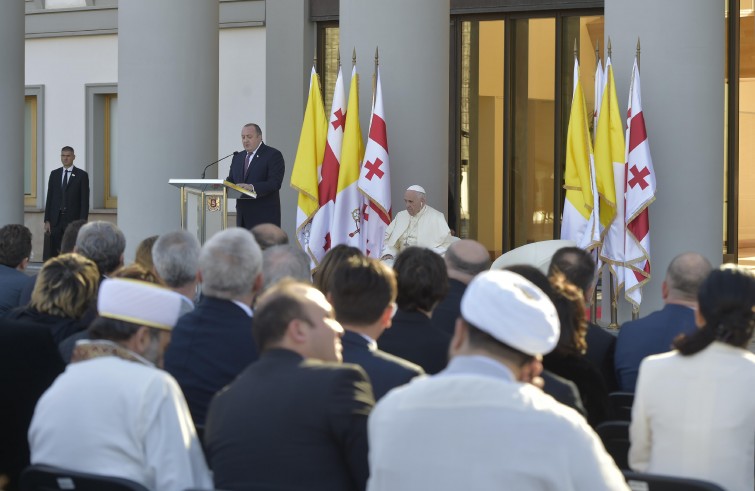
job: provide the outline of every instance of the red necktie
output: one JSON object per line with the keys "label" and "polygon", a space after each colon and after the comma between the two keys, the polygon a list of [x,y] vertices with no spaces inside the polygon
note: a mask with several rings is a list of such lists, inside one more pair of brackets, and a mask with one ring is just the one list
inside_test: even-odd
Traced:
{"label": "red necktie", "polygon": [[246,157],[244,171],[244,178],[245,180],[248,173],[248,170],[250,165],[252,154],[248,153]]}

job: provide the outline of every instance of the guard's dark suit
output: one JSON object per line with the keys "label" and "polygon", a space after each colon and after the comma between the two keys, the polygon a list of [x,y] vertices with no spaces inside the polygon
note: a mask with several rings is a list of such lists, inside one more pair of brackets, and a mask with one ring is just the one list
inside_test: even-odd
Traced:
{"label": "guard's dark suit", "polygon": [[90,188],[88,174],[83,170],[75,166],[71,166],[67,185],[63,187],[63,176],[64,166],[54,170],[50,173],[48,182],[44,221],[49,221],[51,226],[50,243],[50,252],[52,257],[59,254],[63,234],[68,224],[76,220],[82,219],[87,220],[89,213],[89,202]]}

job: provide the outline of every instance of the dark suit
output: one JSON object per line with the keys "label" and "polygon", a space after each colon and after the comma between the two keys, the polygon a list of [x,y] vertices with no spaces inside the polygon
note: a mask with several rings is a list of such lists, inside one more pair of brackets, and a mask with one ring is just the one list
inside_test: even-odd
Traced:
{"label": "dark suit", "polygon": [[448,362],[448,353],[451,337],[448,333],[436,327],[426,315],[418,311],[406,311],[399,309],[393,319],[391,328],[386,330],[381,336],[378,342],[379,349],[419,365],[429,374],[436,374],[445,368]]}
{"label": "dark suit", "polygon": [[281,213],[279,193],[285,171],[284,159],[280,151],[261,142],[253,157],[246,176],[244,176],[244,169],[247,152],[243,150],[233,157],[227,180],[233,183],[243,183],[252,184],[257,194],[257,198],[245,198],[237,199],[236,205],[237,215],[237,226],[249,229],[260,223],[270,223],[281,226]]}
{"label": "dark suit", "polygon": [[652,313],[641,319],[627,322],[622,325],[618,335],[615,353],[615,365],[618,382],[621,391],[634,392],[640,363],[645,357],[655,354],[671,351],[673,340],[680,334],[690,334],[696,330],[693,309],[682,305],[668,304],[662,309]]}
{"label": "dark suit", "polygon": [[64,369],[65,365],[59,357],[49,329],[1,318],[0,323],[0,394],[2,394],[0,406],[0,474],[7,474],[11,481],[8,490],[16,489],[18,476],[24,468],[28,466],[30,457],[27,433],[37,401],[54,380]]}
{"label": "dark suit", "polygon": [[377,349],[375,345],[371,345],[367,339],[358,333],[346,330],[342,339],[343,350],[342,354],[344,362],[351,363],[361,366],[369,377],[373,390],[374,396],[376,401],[383,397],[387,392],[394,388],[405,384],[418,375],[424,374],[424,370],[420,366]]}
{"label": "dark suit", "polygon": [[587,419],[591,426],[595,427],[609,418],[608,392],[599,370],[584,356],[552,352],[543,357],[543,366],[547,370],[574,383],[579,391],[582,402],[587,414]]}
{"label": "dark suit", "polygon": [[34,277],[28,276],[23,272],[13,268],[4,265],[0,265],[0,316],[4,315],[11,310],[24,304],[22,303],[24,295],[23,294],[30,286],[34,284]]}
{"label": "dark suit", "polygon": [[457,318],[461,315],[460,310],[461,299],[466,288],[467,284],[449,277],[449,288],[447,293],[443,300],[437,305],[432,314],[432,321],[435,326],[443,330],[449,334],[453,335]]}
{"label": "dark suit", "polygon": [[371,388],[364,371],[359,367],[304,359],[297,353],[283,349],[271,349],[262,354],[259,360],[251,365],[228,387],[216,395],[210,406],[205,433],[205,448],[209,464],[213,471],[216,488],[234,490],[340,491],[365,489],[368,474],[367,447],[367,418],[374,404]]}
{"label": "dark suit", "polygon": [[616,378],[614,366],[614,361],[616,342],[616,335],[612,334],[596,324],[589,323],[585,339],[587,344],[587,350],[585,355],[600,371],[604,379],[608,393],[618,391],[618,384]]}
{"label": "dark suit", "polygon": [[547,370],[543,370],[541,374],[544,384],[543,391],[555,399],[560,403],[573,408],[583,416],[588,416],[582,402],[577,386],[572,382]]}
{"label": "dark suit", "polygon": [[66,227],[70,222],[81,219],[88,220],[89,210],[89,200],[90,190],[88,174],[84,170],[72,165],[67,186],[63,189],[63,167],[53,170],[50,174],[48,182],[47,197],[44,218],[45,222],[50,222],[51,232],[50,237],[51,255],[56,256],[60,251],[62,237]]}
{"label": "dark suit", "polygon": [[233,381],[247,366],[258,358],[258,352],[252,336],[252,320],[241,307],[228,300],[204,296],[195,309],[181,317],[172,332],[172,337],[164,358],[164,367],[178,382],[185,396],[195,424],[200,426],[204,425],[208,406],[215,393]]}

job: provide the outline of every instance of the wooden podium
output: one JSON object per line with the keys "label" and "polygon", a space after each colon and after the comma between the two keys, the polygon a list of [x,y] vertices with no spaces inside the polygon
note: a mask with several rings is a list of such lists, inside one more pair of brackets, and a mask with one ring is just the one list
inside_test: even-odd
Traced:
{"label": "wooden podium", "polygon": [[170,179],[169,184],[180,189],[180,210],[181,228],[194,233],[201,244],[205,242],[207,238],[217,232],[227,228],[227,207],[228,199],[236,199],[246,195],[255,198],[257,194],[222,179]]}

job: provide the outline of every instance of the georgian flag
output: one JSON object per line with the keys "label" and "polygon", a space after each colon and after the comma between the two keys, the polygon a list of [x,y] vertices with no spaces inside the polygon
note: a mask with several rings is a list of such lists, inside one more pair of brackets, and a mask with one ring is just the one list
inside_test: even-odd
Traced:
{"label": "georgian flag", "polygon": [[358,182],[358,189],[363,194],[362,217],[362,239],[361,250],[369,257],[379,258],[382,249],[385,231],[391,220],[391,191],[390,170],[386,124],[384,115],[380,73],[378,67],[376,77],[375,96],[368,139]]}

